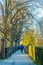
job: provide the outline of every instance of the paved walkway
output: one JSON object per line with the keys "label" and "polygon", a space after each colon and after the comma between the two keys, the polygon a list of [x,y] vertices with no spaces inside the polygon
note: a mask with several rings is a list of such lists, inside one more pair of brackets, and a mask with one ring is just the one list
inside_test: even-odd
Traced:
{"label": "paved walkway", "polygon": [[28,57],[28,55],[24,53],[23,52],[22,54],[20,50],[15,53],[10,57],[4,60],[0,60],[0,65],[35,65],[30,57]]}

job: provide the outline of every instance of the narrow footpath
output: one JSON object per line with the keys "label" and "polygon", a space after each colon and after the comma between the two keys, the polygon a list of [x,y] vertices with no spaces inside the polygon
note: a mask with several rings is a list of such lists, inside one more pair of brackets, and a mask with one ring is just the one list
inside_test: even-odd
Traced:
{"label": "narrow footpath", "polygon": [[23,52],[22,54],[20,50],[15,53],[10,57],[4,60],[0,60],[0,65],[37,65],[35,64],[34,63],[30,57],[28,57],[28,55]]}

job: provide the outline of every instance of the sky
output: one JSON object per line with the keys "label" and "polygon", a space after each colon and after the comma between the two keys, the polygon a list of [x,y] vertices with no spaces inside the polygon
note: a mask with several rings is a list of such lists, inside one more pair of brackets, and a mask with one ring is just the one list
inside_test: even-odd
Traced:
{"label": "sky", "polygon": [[3,5],[4,0],[0,0],[0,1]]}
{"label": "sky", "polygon": [[[32,13],[36,18],[40,18],[43,17],[43,7],[41,5],[43,5],[43,4],[42,4],[43,0],[35,0],[37,1],[33,0],[29,3],[30,8],[29,6],[30,13]],[[4,1],[4,0],[0,0],[0,1],[3,5]],[[36,4],[37,4],[37,5],[36,6]]]}

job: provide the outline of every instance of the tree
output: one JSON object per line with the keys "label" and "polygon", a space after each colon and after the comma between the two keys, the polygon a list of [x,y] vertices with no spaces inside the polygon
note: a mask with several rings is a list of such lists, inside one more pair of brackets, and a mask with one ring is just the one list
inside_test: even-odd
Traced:
{"label": "tree", "polygon": [[33,31],[28,31],[30,32],[26,32],[23,37],[22,42],[23,45],[25,46],[30,45],[34,45],[35,41],[35,36]]}

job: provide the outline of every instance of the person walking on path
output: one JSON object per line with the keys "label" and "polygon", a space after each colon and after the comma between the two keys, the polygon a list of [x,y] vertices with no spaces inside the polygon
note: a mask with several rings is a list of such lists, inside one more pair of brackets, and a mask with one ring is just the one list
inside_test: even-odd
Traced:
{"label": "person walking on path", "polygon": [[24,47],[21,43],[21,51],[23,54]]}

